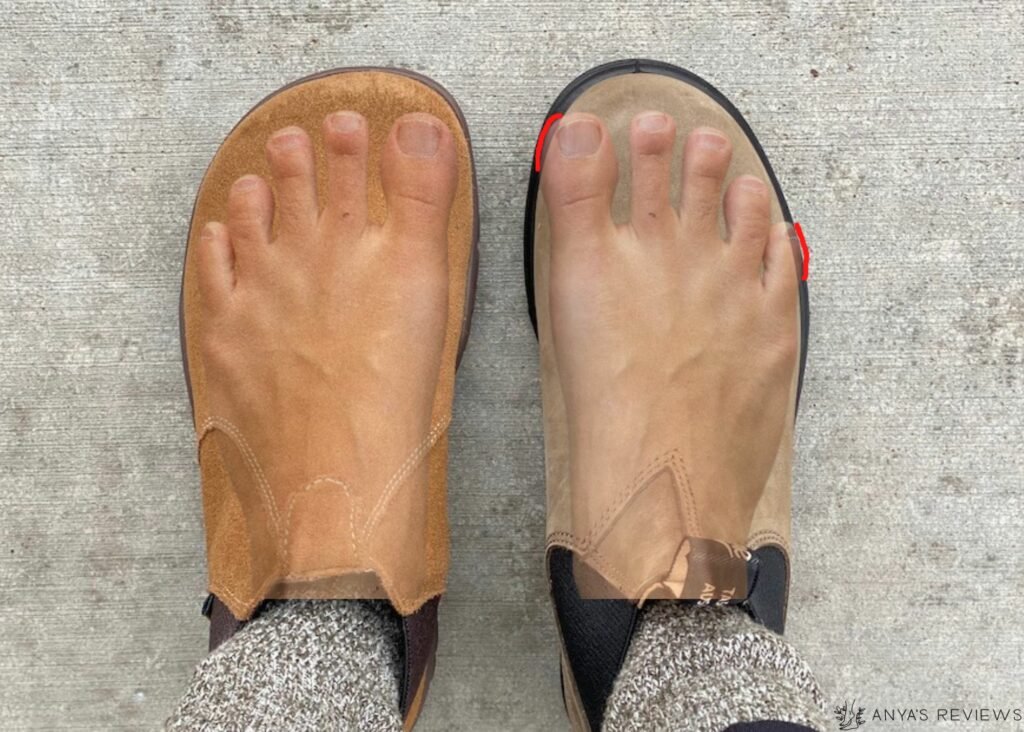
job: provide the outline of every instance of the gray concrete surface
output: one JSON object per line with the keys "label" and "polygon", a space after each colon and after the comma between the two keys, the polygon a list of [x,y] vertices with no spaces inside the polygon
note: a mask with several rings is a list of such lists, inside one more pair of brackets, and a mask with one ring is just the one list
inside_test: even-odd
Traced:
{"label": "gray concrete surface", "polygon": [[[195,187],[218,142],[250,104],[292,78],[335,66],[386,63],[433,75],[461,100],[474,136],[482,195],[483,255],[475,328],[459,383],[450,462],[454,557],[436,680],[423,717],[423,730],[563,730],[553,631],[541,565],[543,530],[541,425],[534,340],[526,317],[521,270],[522,211],[534,137],[551,100],[577,73],[606,60],[637,55],[664,59],[697,70],[732,98],[757,130],[812,244],[812,341],[798,443],[791,637],[817,671],[831,700],[857,699],[870,709],[960,707],[1024,708],[1024,565],[1024,368],[1024,251],[1022,247],[1022,2],[1006,1],[685,3],[553,0],[486,2],[124,3],[0,0],[0,725],[4,729],[150,729],[159,726],[204,650],[202,537],[192,433],[179,361],[176,308],[183,241]],[[874,722],[864,729],[932,729],[947,725]],[[950,729],[1022,729],[1020,723],[960,724]]]}

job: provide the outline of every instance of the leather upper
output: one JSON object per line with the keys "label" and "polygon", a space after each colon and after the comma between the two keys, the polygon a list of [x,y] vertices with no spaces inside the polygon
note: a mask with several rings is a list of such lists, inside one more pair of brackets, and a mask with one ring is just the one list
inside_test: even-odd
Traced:
{"label": "leather upper", "polygon": [[[713,415],[687,414],[661,408],[657,369],[641,375],[652,397],[649,407],[635,406],[608,428],[621,438],[597,442],[574,434],[552,331],[548,284],[551,252],[547,209],[543,194],[538,192],[533,237],[534,282],[542,377],[548,501],[548,546],[570,549],[576,558],[577,583],[584,597],[723,599],[743,596],[747,582],[741,580],[747,550],[772,544],[785,555],[789,549],[792,445],[799,367],[793,371],[786,421],[766,480],[752,492],[754,503],[729,507],[719,498],[729,490],[704,468],[701,456],[716,435]],[[628,220],[630,180],[628,132],[631,117],[647,109],[658,109],[675,117],[680,140],[697,126],[714,126],[731,138],[734,153],[727,180],[744,173],[771,180],[748,133],[718,101],[697,87],[663,74],[618,74],[601,80],[584,89],[565,111],[594,113],[606,122],[619,157],[619,183],[613,206],[613,219]],[[783,218],[783,204],[776,196],[772,203],[772,222]],[[673,196],[678,196],[680,163],[678,150],[673,172]],[[736,452],[737,474],[744,474],[747,455]],[[676,343],[656,340],[650,349],[673,349]],[[701,577],[712,582],[692,581],[698,568]]]}
{"label": "leather upper", "polygon": [[[208,169],[197,196],[186,258],[182,298],[183,335],[197,436],[205,518],[210,589],[238,619],[247,619],[262,600],[269,598],[387,598],[402,614],[409,614],[444,591],[449,552],[446,506],[447,428],[451,415],[455,371],[469,307],[468,289],[476,232],[474,185],[469,146],[457,113],[440,92],[409,76],[377,70],[346,70],[301,81],[274,94],[245,116],[221,146]],[[289,392],[271,395],[245,388],[244,378],[205,362],[200,346],[204,332],[193,252],[203,223],[224,219],[228,187],[242,174],[267,174],[262,148],[272,130],[299,124],[311,134],[318,156],[323,156],[319,130],[325,116],[341,108],[359,111],[373,130],[387,130],[401,114],[427,111],[447,123],[455,139],[460,179],[449,223],[447,326],[437,358],[437,383],[432,413],[421,419],[393,399],[376,371],[371,348],[359,348],[382,334],[372,318],[364,322],[314,324],[297,321],[294,329],[281,335],[301,351],[302,339],[321,338],[316,328],[346,328],[347,339],[334,360],[345,381],[344,389],[320,389],[315,373],[303,373],[298,363]],[[386,215],[379,174],[378,151],[372,140],[368,172],[370,219],[378,224]],[[271,424],[253,418],[248,402],[275,397],[288,405]],[[214,397],[230,390],[241,396],[225,406]],[[382,282],[391,274],[383,268],[376,276]],[[404,378],[400,367],[391,377]]]}

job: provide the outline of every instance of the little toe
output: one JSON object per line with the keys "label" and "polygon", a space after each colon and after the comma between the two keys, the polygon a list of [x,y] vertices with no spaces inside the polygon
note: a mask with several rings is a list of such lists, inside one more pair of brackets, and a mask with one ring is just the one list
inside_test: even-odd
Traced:
{"label": "little toe", "polygon": [[271,170],[276,198],[276,211],[278,219],[277,235],[287,238],[296,237],[308,240],[316,223],[318,214],[315,164],[312,143],[308,135],[302,128],[292,126],[275,132],[267,143],[267,159]]}
{"label": "little toe", "polygon": [[446,255],[448,221],[458,179],[454,140],[448,127],[434,116],[424,113],[409,113],[398,119],[393,126],[382,154],[381,175],[387,207],[386,231],[388,239],[430,246]]}
{"label": "little toe", "polygon": [[670,198],[671,164],[676,132],[675,121],[669,115],[659,112],[646,112],[633,119],[630,132],[632,189],[631,194],[631,218],[634,229],[642,236],[646,234],[662,234],[671,230],[677,220]]}
{"label": "little toe", "polygon": [[611,217],[611,206],[618,175],[617,161],[605,124],[598,118],[590,114],[570,113],[559,121],[550,152],[545,156],[541,178],[541,184],[548,210],[553,238],[562,245],[587,244],[609,238],[614,232],[614,224]]}
{"label": "little toe", "polygon": [[224,307],[234,287],[235,279],[232,248],[227,226],[218,222],[209,222],[202,229],[196,253],[197,259],[198,280],[203,308],[214,312]]}
{"label": "little toe", "polygon": [[782,308],[795,308],[799,283],[802,276],[802,252],[798,238],[791,224],[783,221],[771,227],[767,245],[764,252],[763,269],[763,280],[766,289]]}
{"label": "little toe", "polygon": [[703,127],[695,129],[688,137],[684,146],[680,218],[684,225],[697,233],[718,233],[718,223],[723,182],[728,170],[732,155],[731,144],[727,137],[717,129]]}
{"label": "little toe", "polygon": [[368,131],[366,120],[357,112],[341,111],[328,116],[324,123],[324,137],[326,150],[328,187],[325,208],[321,218],[322,223],[331,232],[345,238],[355,238],[361,234],[367,221],[367,169]]}
{"label": "little toe", "polygon": [[768,239],[770,223],[770,203],[768,186],[759,178],[749,175],[738,176],[729,186],[724,199],[725,216],[728,231],[730,255],[750,272],[759,273]]}

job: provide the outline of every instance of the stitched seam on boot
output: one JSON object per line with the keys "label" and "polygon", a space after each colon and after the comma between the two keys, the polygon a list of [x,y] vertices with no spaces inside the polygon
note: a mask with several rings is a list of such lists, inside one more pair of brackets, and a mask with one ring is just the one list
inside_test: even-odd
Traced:
{"label": "stitched seam on boot", "polygon": [[[268,482],[253,451],[239,429],[228,420],[211,416],[203,422],[197,442],[197,448],[209,433],[216,429],[226,434],[240,452],[256,478],[263,498],[271,513],[280,543],[282,534],[280,526],[281,518],[274,503]],[[387,504],[404,481],[442,435],[451,421],[450,413],[434,425],[421,443],[417,446],[387,483],[384,493],[375,506],[363,535],[363,542],[367,541],[372,531],[379,523]],[[276,582],[302,580],[301,576],[278,576],[267,579],[262,588],[251,599],[243,600],[225,586],[215,583],[210,584],[210,591],[229,600],[238,607],[242,616],[247,617],[263,600],[267,590]],[[386,578],[387,573],[382,571],[375,556],[369,555],[369,568],[379,577],[385,593],[399,612],[406,614],[413,611],[443,590],[443,581],[439,589],[429,589],[408,603],[395,599]],[[344,482],[329,476],[318,476],[301,488],[300,492],[308,491],[316,481],[331,481],[342,485],[348,493],[352,489]],[[286,565],[288,549],[286,540],[280,548]],[[292,500],[298,493],[291,495],[287,514],[290,519]],[[352,524],[353,546],[357,542],[356,533]],[[285,541],[288,535],[287,524],[283,534]],[[354,521],[354,511],[350,511],[350,521]]]}
{"label": "stitched seam on boot", "polygon": [[358,502],[358,496],[345,481],[328,475],[322,475],[314,478],[297,491],[291,494],[286,508],[283,535],[283,547],[284,565],[288,567],[288,561],[290,557],[290,546],[289,542],[290,530],[290,523],[295,502],[297,498],[313,489],[316,485],[327,483],[341,487],[349,501],[349,529],[352,552],[354,561],[358,556],[355,523],[356,506]]}
{"label": "stitched seam on boot", "polygon": [[789,544],[779,532],[771,529],[763,529],[748,537],[747,544],[752,547],[762,540],[773,540],[783,547],[788,554],[790,548]]}
{"label": "stitched seam on boot", "polygon": [[673,449],[661,455],[644,468],[605,510],[584,538],[582,543],[584,548],[599,544],[605,533],[614,523],[614,519],[626,504],[641,491],[662,468],[669,467],[677,484],[677,491],[681,495],[684,505],[680,507],[684,513],[683,517],[685,535],[700,536],[699,521],[687,471],[677,449]]}
{"label": "stitched seam on boot", "polygon": [[383,493],[372,510],[362,534],[363,544],[367,545],[369,539],[379,523],[385,509],[399,487],[405,479],[422,460],[446,429],[451,419],[450,413],[432,426],[430,431],[421,443],[413,451],[398,470],[389,480],[385,486]]}
{"label": "stitched seam on boot", "polygon": [[[209,588],[211,593],[222,599],[236,618],[241,615],[243,619],[248,618],[251,613],[260,602],[259,598],[252,598],[248,600],[243,600],[225,586],[217,583],[210,583]],[[231,606],[236,604],[237,608]]]}
{"label": "stitched seam on boot", "polygon": [[271,514],[276,532],[280,534],[281,528],[280,524],[281,520],[267,480],[253,451],[240,430],[228,420],[222,418],[211,416],[204,421],[198,441],[198,448],[206,436],[215,429],[219,430],[226,434],[242,453],[243,457],[256,478],[268,510]]}
{"label": "stitched seam on boot", "polygon": [[547,534],[548,545],[557,544],[564,546],[564,548],[571,549],[575,551],[579,551],[582,544],[581,539],[571,532],[559,531],[554,531]]}
{"label": "stitched seam on boot", "polygon": [[[610,564],[595,548],[585,555],[587,563],[592,564],[608,580],[618,587],[620,591],[624,591],[626,584],[620,574],[614,570]],[[634,594],[626,592],[624,596],[628,597]]]}

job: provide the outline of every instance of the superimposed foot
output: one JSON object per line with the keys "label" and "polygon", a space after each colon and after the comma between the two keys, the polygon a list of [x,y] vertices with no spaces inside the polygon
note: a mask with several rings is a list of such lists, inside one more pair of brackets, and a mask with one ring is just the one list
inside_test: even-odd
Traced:
{"label": "superimposed foot", "polygon": [[[630,134],[632,181],[630,222],[617,224],[610,213],[619,171],[608,130],[598,117],[571,113],[561,119],[545,161],[542,186],[551,225],[550,306],[552,335],[568,415],[573,483],[584,487],[608,479],[637,455],[656,455],[668,449],[682,449],[705,536],[742,544],[747,540],[735,527],[749,524],[775,458],[786,421],[798,345],[797,320],[799,253],[787,224],[770,225],[771,190],[760,178],[740,175],[723,191],[732,153],[728,137],[713,128],[698,128],[684,143],[681,197],[671,201],[670,186],[675,121],[664,113],[646,112],[633,119]],[[727,235],[720,234],[719,219],[723,211]]]}
{"label": "superimposed foot", "polygon": [[295,126],[272,134],[265,149],[272,180],[248,174],[230,187],[227,221],[206,223],[197,254],[203,320],[201,345],[211,413],[238,425],[274,489],[288,490],[320,473],[356,475],[382,484],[398,466],[385,459],[389,450],[407,453],[428,435],[444,342],[448,305],[447,229],[458,176],[453,135],[441,121],[427,114],[408,114],[395,121],[381,154],[381,176],[387,207],[387,220],[375,224],[368,219],[367,172],[369,129],[362,115],[342,110],[327,117],[322,130],[326,160],[326,187],[319,197],[314,147],[308,133]]}

